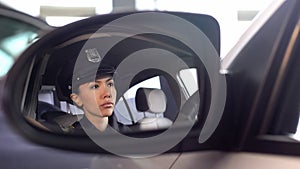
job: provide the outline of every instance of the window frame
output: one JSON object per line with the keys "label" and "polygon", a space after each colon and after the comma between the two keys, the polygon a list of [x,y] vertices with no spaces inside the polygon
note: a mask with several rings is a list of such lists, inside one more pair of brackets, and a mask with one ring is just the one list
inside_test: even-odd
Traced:
{"label": "window frame", "polygon": [[[295,3],[299,5],[299,1],[288,1],[289,3],[290,13],[287,14],[286,21],[286,25],[282,25],[282,31],[278,36],[279,40],[278,47],[273,49],[269,56],[269,66],[267,70],[267,73],[264,77],[263,82],[260,86],[260,91],[257,96],[253,108],[248,117],[251,118],[243,131],[245,132],[239,143],[240,145],[240,150],[245,151],[267,153],[291,155],[300,155],[299,149],[300,147],[300,143],[287,135],[273,135],[269,133],[270,126],[274,125],[274,121],[270,120],[277,116],[281,115],[285,112],[283,111],[278,114],[277,104],[282,104],[282,101],[280,97],[280,93],[285,93],[283,84],[287,84],[288,79],[292,78],[285,74],[289,68],[287,65],[287,61],[292,61],[295,57],[293,51],[297,48],[295,38],[295,30],[299,28],[299,15],[300,13],[295,6],[297,5],[292,6],[291,4]],[[297,36],[299,42],[299,33]]]}

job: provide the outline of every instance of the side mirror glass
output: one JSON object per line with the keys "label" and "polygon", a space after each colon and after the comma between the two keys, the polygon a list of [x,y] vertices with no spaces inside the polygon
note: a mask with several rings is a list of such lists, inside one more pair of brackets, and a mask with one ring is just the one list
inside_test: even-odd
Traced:
{"label": "side mirror glass", "polygon": [[[200,132],[208,115],[211,104],[213,86],[210,77],[212,69],[218,72],[219,67],[220,35],[218,23],[211,17],[206,15],[170,12],[138,12],[134,13],[114,14],[94,17],[59,28],[46,35],[25,51],[8,75],[5,87],[4,104],[8,117],[27,137],[34,141],[38,140],[44,144],[61,147],[52,140],[67,139],[73,143],[66,148],[88,151],[95,145],[82,148],[74,146],[83,143],[73,138],[80,138],[86,141],[92,139],[97,145],[106,150],[106,146],[111,138],[122,138],[121,145],[130,144],[133,138],[145,138],[145,144],[155,137],[161,137],[170,143],[163,152],[169,150],[194,130]],[[140,153],[136,151],[131,152],[130,147],[121,152],[117,151],[112,153],[124,154],[124,152],[131,154]],[[211,61],[216,63],[214,68],[208,68],[206,64]],[[114,147],[118,147],[117,139],[116,143],[108,143]],[[81,137],[86,135],[90,137]]]}

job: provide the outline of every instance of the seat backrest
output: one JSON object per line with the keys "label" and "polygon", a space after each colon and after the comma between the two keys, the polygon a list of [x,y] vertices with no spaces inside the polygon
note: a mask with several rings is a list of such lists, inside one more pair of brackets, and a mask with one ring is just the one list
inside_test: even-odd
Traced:
{"label": "seat backrest", "polygon": [[[135,99],[136,103],[136,107],[138,111],[145,113],[146,112],[156,114],[156,115],[165,113],[166,108],[166,104],[167,102],[166,97],[164,93],[161,89],[143,88],[139,88],[137,91]],[[163,129],[167,128],[171,126],[173,122],[169,119],[168,118],[155,116],[156,117],[145,117],[142,119],[138,121],[141,130],[148,130]]]}
{"label": "seat backrest", "polygon": [[38,113],[37,120],[43,124],[47,126],[50,126],[46,124],[50,124],[55,125],[62,131],[67,131],[71,125],[78,121],[78,117],[75,115],[69,114],[63,111],[54,105],[52,105],[48,103],[40,101],[38,103]]}

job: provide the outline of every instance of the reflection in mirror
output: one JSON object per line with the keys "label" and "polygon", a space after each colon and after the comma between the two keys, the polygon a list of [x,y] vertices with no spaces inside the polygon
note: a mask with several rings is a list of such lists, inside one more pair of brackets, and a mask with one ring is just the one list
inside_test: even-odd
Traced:
{"label": "reflection in mirror", "polygon": [[177,77],[180,85],[183,90],[186,99],[187,99],[193,95],[194,93],[198,91],[198,87],[197,72],[196,68],[192,68],[188,69],[180,70]]}
{"label": "reflection in mirror", "polygon": [[[102,132],[93,122],[94,119],[89,119],[88,112],[97,118],[103,117],[101,108],[110,109],[114,112],[106,116],[107,124],[117,131],[123,133],[141,131],[161,130],[163,131],[171,127],[175,122],[181,112],[182,108],[191,107],[193,112],[182,113],[182,119],[186,119],[186,123],[194,122],[197,118],[198,110],[198,102],[189,106],[183,104],[186,102],[199,91],[198,79],[199,62],[199,58],[189,52],[185,46],[180,46],[183,50],[178,49],[166,44],[169,40],[164,37],[164,41],[160,42],[157,35],[153,36],[155,40],[151,40],[151,35],[144,35],[148,38],[135,37],[131,38],[129,43],[122,42],[114,48],[107,55],[102,56],[100,43],[112,37],[107,36],[103,37],[99,36],[92,39],[87,43],[87,39],[75,38],[57,46],[43,55],[50,57],[42,64],[34,66],[35,71],[42,70],[42,78],[35,78],[35,80],[43,79],[39,83],[31,82],[31,84],[40,84],[37,94],[36,112],[32,113],[26,114],[26,119],[30,118],[31,123],[33,120],[36,126],[42,126],[53,132],[68,133],[74,134],[78,133],[83,134],[87,128],[91,128],[96,129]],[[136,44],[140,45],[142,49],[148,45],[164,49],[170,51],[174,50],[178,60],[171,60],[175,63],[185,63],[178,66],[171,67],[173,72],[167,72],[157,69],[142,69],[135,75],[127,88],[122,90],[118,87],[123,83],[122,79],[115,79],[114,75],[110,73],[103,73],[108,70],[117,70],[120,65],[124,64],[122,61],[138,48]],[[109,104],[99,101],[102,96],[98,92],[104,86],[110,86],[107,91],[111,90],[112,84],[99,82],[109,76],[112,76],[113,87],[116,91],[116,96],[109,92],[106,100]],[[86,101],[81,94],[83,84],[87,84],[89,90],[93,91],[92,98],[94,103],[93,106],[86,106]],[[134,72],[117,72],[118,76],[125,77],[129,74],[134,74]],[[133,49],[121,47],[125,44],[135,46]],[[32,104],[35,100],[28,96],[26,101]],[[94,72],[90,70],[96,63],[98,68]],[[96,60],[99,55],[101,62],[100,66]],[[78,58],[86,59],[78,62]],[[172,42],[171,45],[177,45],[177,43]],[[141,55],[141,57],[153,57]],[[95,106],[98,110],[93,110]],[[83,122],[88,120],[88,124]],[[83,63],[84,67],[80,67]],[[89,86],[92,82],[93,86]]]}
{"label": "reflection in mirror", "polygon": [[[116,105],[115,110],[116,115],[119,122],[124,123],[122,124],[132,125],[136,123],[144,117],[154,117],[155,115],[151,113],[147,112],[138,112],[137,107],[136,109],[136,104],[135,100],[137,91],[140,88],[152,88],[161,89],[160,81],[158,76],[151,78],[141,82],[135,85],[126,91],[122,97],[119,100]],[[162,114],[157,114],[158,117],[162,117]]]}
{"label": "reflection in mirror", "polygon": [[124,94],[120,99],[116,106],[115,112],[119,122],[129,124],[134,126],[133,130],[137,131],[138,130],[144,131],[147,130],[166,129],[172,125],[177,116],[179,112],[174,95],[170,93],[171,89],[170,84],[167,80],[163,75],[158,75],[145,80],[133,86],[128,90]]}
{"label": "reflection in mirror", "polygon": [[84,114],[82,110],[72,104],[69,103],[65,101],[61,101],[58,99],[55,86],[42,86],[39,92],[38,97],[38,108],[37,113],[36,120],[42,123],[42,124],[46,124],[49,123],[55,125],[59,125],[60,129],[64,132],[69,132],[70,129],[74,123],[82,118],[83,114]]}

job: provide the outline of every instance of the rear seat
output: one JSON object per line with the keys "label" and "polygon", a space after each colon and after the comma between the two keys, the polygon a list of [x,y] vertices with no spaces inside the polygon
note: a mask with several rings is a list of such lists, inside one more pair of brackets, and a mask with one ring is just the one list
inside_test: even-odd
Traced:
{"label": "rear seat", "polygon": [[82,110],[81,110],[76,107],[65,102],[60,102],[56,97],[56,91],[54,86],[44,86],[40,89],[38,100],[39,98],[38,106],[37,117],[36,117],[39,122],[43,123],[47,123],[51,124],[58,125],[62,131],[67,132],[70,126],[81,118],[81,114],[83,114]]}

